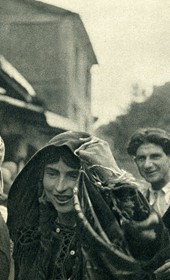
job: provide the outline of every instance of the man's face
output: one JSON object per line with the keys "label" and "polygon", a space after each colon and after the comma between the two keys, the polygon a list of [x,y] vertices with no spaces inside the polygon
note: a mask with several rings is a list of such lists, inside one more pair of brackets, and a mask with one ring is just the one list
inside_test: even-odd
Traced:
{"label": "man's face", "polygon": [[80,173],[78,169],[74,169],[68,166],[64,163],[62,159],[61,159],[56,163],[47,164],[45,167],[44,173],[43,182],[44,189],[48,199],[53,205],[56,210],[60,213],[67,213],[73,210],[74,206],[73,205],[73,188],[77,185],[79,176],[79,172]]}
{"label": "man's face", "polygon": [[169,182],[170,178],[170,157],[166,155],[161,146],[151,143],[145,143],[147,144],[143,144],[137,149],[136,156],[135,160],[140,173],[142,177],[144,177],[146,181],[147,181],[154,185],[155,184],[163,183],[164,185]]}

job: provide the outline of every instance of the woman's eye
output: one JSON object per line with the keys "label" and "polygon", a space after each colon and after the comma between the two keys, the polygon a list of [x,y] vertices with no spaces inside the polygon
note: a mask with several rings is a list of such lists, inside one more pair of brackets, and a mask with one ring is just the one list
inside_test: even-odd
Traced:
{"label": "woman's eye", "polygon": [[58,176],[58,172],[54,171],[49,169],[48,171],[48,168],[45,172],[47,176],[54,177]]}
{"label": "woman's eye", "polygon": [[56,174],[54,173],[49,172],[48,175],[51,176],[56,176]]}
{"label": "woman's eye", "polygon": [[70,172],[69,177],[76,180],[78,178],[79,174],[79,172],[73,172],[75,173],[71,173]]}

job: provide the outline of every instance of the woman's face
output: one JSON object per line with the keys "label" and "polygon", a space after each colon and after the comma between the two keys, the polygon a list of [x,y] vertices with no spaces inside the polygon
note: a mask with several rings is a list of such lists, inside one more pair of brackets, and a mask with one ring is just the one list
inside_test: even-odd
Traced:
{"label": "woman's face", "polygon": [[79,176],[80,172],[79,169],[75,169],[71,167],[70,167],[63,162],[62,158],[61,157],[59,161],[55,163],[51,163],[46,165],[44,170],[43,183],[44,188],[48,201],[52,203],[55,209],[60,213],[67,213],[73,210],[74,209],[73,198],[73,189],[78,183]]}

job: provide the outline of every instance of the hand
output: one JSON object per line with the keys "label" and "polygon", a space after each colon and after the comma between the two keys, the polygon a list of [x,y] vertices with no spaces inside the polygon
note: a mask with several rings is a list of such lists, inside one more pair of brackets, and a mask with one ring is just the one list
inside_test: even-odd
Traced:
{"label": "hand", "polygon": [[114,158],[108,143],[107,142],[96,137],[92,137],[89,141],[85,143],[79,148],[77,152],[80,158],[80,160],[91,166],[92,165],[101,165],[108,168],[112,169],[113,168],[119,171],[120,170]]}
{"label": "hand", "polygon": [[[135,187],[138,185],[136,181],[133,176],[129,173],[119,168],[115,159],[111,151],[109,144],[105,141],[96,137],[89,136],[91,137],[85,139],[79,139],[83,141],[81,146],[74,152],[79,158],[81,162],[83,167],[86,171],[91,180],[93,176],[94,181],[96,181],[104,186],[114,187],[116,183],[125,183]],[[88,171],[92,171],[90,172],[88,174]]]}
{"label": "hand", "polygon": [[112,169],[118,171],[116,172],[120,172],[120,170],[114,158],[110,148],[109,144],[105,141],[96,137],[92,137],[89,141],[83,144],[76,152],[78,155],[81,161],[85,163],[89,166],[97,165],[105,167],[109,169]]}
{"label": "hand", "polygon": [[[159,218],[156,212],[154,211],[150,213],[150,214],[148,217],[141,221],[131,221],[127,220],[123,221],[122,226],[124,227],[125,231],[125,232],[129,232],[129,233],[132,237],[132,241],[136,239],[146,241],[151,241],[156,239],[157,238],[157,234],[156,231],[160,226],[159,222]],[[161,228],[160,229],[161,231]]]}
{"label": "hand", "polygon": [[113,156],[110,148],[108,143],[105,141],[95,137],[91,137],[88,141],[82,144],[78,150],[76,150],[76,154],[78,155],[82,163],[82,164],[88,173],[89,168],[95,176],[96,179],[102,182],[108,182],[108,179],[111,178],[115,177],[115,178],[119,177],[122,171],[119,168]]}
{"label": "hand", "polygon": [[169,280],[170,278],[170,259],[168,260],[167,260],[165,264],[158,268],[154,273],[156,277],[156,279],[161,280]]}

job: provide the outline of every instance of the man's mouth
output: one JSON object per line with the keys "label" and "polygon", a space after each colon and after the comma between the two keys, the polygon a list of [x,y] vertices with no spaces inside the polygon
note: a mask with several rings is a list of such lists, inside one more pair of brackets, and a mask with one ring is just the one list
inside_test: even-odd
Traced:
{"label": "man's mouth", "polygon": [[152,176],[156,174],[157,172],[157,170],[152,170],[154,171],[147,171],[144,173],[148,176]]}

